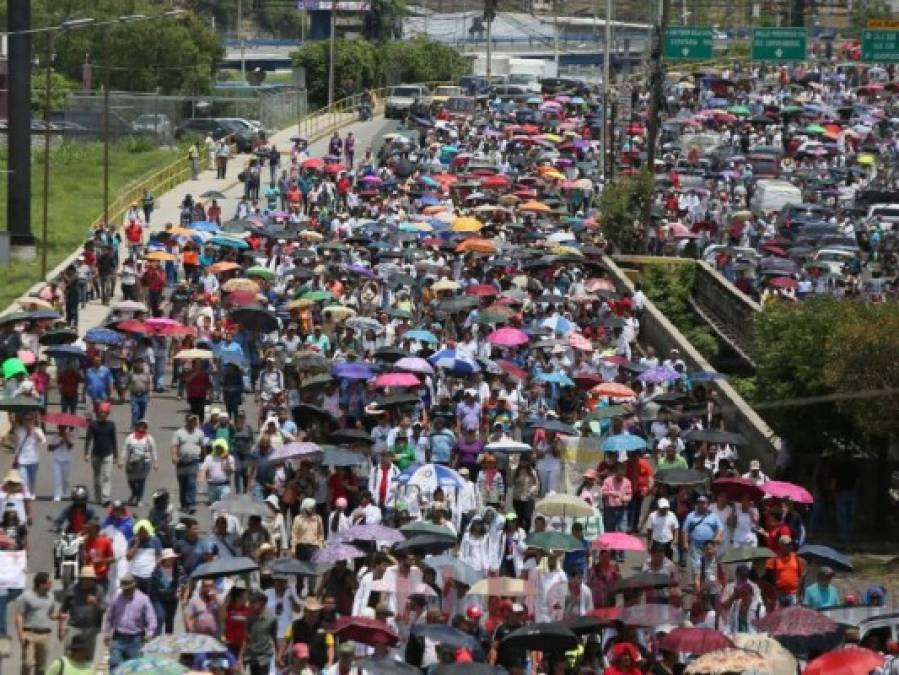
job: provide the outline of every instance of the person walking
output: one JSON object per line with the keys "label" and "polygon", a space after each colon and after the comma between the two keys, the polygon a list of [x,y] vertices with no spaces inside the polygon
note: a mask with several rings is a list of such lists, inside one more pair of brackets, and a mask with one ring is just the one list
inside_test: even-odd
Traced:
{"label": "person walking", "polygon": [[62,615],[55,597],[51,592],[52,581],[48,572],[39,572],[34,576],[32,589],[24,591],[16,602],[15,626],[21,649],[21,675],[44,675],[53,632],[62,635]]}
{"label": "person walking", "polygon": [[113,465],[117,460],[118,456],[117,433],[115,423],[108,418],[112,405],[107,401],[97,404],[96,417],[89,422],[86,433],[84,455],[85,461],[90,461],[93,476],[95,500],[104,505],[111,501],[112,487],[111,482]]}
{"label": "person walking", "polygon": [[123,446],[123,454],[126,476],[131,493],[128,503],[133,506],[143,506],[143,499],[146,481],[151,467],[158,472],[159,464],[156,443],[152,435],[148,434],[148,421],[141,419],[134,426],[134,431],[126,437]]}
{"label": "person walking", "polygon": [[223,438],[217,438],[212,445],[212,452],[206,456],[200,466],[198,474],[198,481],[206,484],[209,503],[211,505],[227,497],[230,493],[231,478],[234,473],[235,468],[234,459],[230,456],[228,441]]}
{"label": "person walking", "polygon": [[147,370],[145,358],[138,357],[133,360],[131,371],[128,375],[128,387],[131,410],[131,422],[132,428],[136,427],[139,421],[146,418],[147,409],[152,385],[152,374]]}
{"label": "person walking", "polygon": [[120,590],[112,601],[104,617],[103,626],[104,643],[109,646],[109,669],[113,672],[122,662],[140,657],[144,639],[155,634],[157,624],[155,612],[148,597],[136,587],[136,581],[132,575],[126,574],[119,581]]}
{"label": "person walking", "polygon": [[46,675],[94,675],[96,671],[93,664],[93,650],[88,639],[81,635],[75,635],[67,645],[67,654],[54,660],[47,669]]}
{"label": "person walking", "polygon": [[27,492],[34,496],[40,459],[47,447],[47,441],[45,433],[37,424],[36,413],[32,411],[24,414],[21,418],[21,423],[16,425],[13,432],[13,444],[15,457],[14,462],[25,482]]}
{"label": "person walking", "polygon": [[199,149],[196,143],[193,143],[188,150],[188,158],[190,163],[192,180],[198,180],[200,170]]}
{"label": "person walking", "polygon": [[103,364],[101,355],[98,355],[93,358],[91,367],[85,371],[85,395],[92,402],[92,407],[96,410],[100,404],[112,400],[114,389],[114,382],[111,370]]}
{"label": "person walking", "polygon": [[262,590],[254,589],[250,594],[250,611],[247,621],[247,628],[246,637],[242,654],[242,660],[251,675],[268,675],[270,670],[278,642],[276,618],[266,609],[268,598]]}
{"label": "person walking", "polygon": [[70,479],[72,455],[75,443],[73,429],[64,425],[58,425],[56,434],[49,439],[48,448],[52,455],[53,479],[53,502],[59,502],[70,493]]}
{"label": "person walking", "polygon": [[144,223],[149,226],[151,219],[151,215],[155,208],[155,198],[151,190],[147,189],[144,192],[141,202],[142,209],[144,214]]}
{"label": "person walking", "polygon": [[106,610],[105,595],[102,588],[98,586],[96,573],[92,565],[86,565],[81,568],[77,582],[64,592],[61,605],[63,614],[64,638],[65,644],[70,645],[78,638],[82,641],[89,660],[93,660],[96,647],[96,640],[102,626],[103,616]]}
{"label": "person walking", "polygon": [[206,441],[205,436],[198,423],[198,417],[192,413],[186,417],[184,426],[174,432],[170,448],[172,461],[176,468],[179,491],[180,506],[182,510],[192,514],[195,510],[196,504],[196,486],[198,470],[203,447]]}
{"label": "person walking", "polygon": [[205,417],[205,407],[209,393],[212,387],[212,380],[208,372],[199,361],[194,360],[187,371],[182,374],[182,379],[184,383],[186,396],[191,412],[202,423]]}
{"label": "person walking", "polygon": [[177,564],[179,556],[172,548],[164,548],[158,558],[157,563],[150,580],[150,596],[157,618],[157,635],[162,633],[173,634],[176,615],[180,597],[180,590],[182,578],[182,567]]}
{"label": "person walking", "polygon": [[228,161],[230,157],[230,150],[227,142],[222,138],[218,143],[215,153],[217,175],[217,179],[226,179],[226,174]]}

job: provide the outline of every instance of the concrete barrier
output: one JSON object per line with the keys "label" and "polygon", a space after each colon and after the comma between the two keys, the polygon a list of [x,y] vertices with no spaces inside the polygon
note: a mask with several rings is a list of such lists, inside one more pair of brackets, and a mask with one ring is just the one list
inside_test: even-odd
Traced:
{"label": "concrete barrier", "polygon": [[[726,380],[719,380],[708,384],[719,392],[725,424],[728,430],[740,433],[748,439],[748,445],[740,450],[742,460],[757,459],[762,463],[766,473],[773,473],[776,454],[781,448],[781,440],[769,426]],[[651,301],[647,301],[645,308],[640,317],[640,341],[644,344],[652,345],[660,355],[668,354],[673,347],[678,349],[689,370],[702,371],[713,371],[713,367],[672,323],[662,313]],[[634,291],[634,283],[625,272],[612,258],[605,256],[603,261],[619,291]]]}

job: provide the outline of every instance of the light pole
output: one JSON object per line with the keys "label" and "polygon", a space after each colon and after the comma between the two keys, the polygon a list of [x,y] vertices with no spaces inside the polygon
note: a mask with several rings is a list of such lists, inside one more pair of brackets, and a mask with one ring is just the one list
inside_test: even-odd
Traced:
{"label": "light pole", "polygon": [[335,98],[335,74],[336,44],[336,34],[337,0],[332,0],[330,24],[329,60],[328,83],[328,106],[333,105]]}
{"label": "light pole", "polygon": [[41,278],[46,278],[48,265],[48,225],[50,170],[50,156],[51,138],[50,127],[51,87],[53,49],[57,37],[63,32],[89,26],[96,21],[91,18],[84,18],[64,22],[58,27],[48,32],[45,71],[45,85],[43,113],[44,125],[44,155],[43,178],[42,213],[41,258]]}

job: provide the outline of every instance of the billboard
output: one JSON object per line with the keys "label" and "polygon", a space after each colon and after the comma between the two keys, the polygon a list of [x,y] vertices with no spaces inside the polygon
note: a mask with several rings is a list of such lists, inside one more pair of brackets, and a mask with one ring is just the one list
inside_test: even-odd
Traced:
{"label": "billboard", "polygon": [[[336,9],[340,12],[366,12],[371,10],[371,4],[370,0],[338,0],[336,3]],[[335,3],[331,0],[298,0],[298,9],[309,11],[331,11]]]}

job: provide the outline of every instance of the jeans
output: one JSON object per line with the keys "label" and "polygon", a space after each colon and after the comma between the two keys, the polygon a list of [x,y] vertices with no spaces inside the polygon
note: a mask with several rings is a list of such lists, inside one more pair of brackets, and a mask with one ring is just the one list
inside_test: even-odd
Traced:
{"label": "jeans", "polygon": [[94,492],[96,501],[102,504],[111,501],[111,481],[113,465],[113,457],[110,453],[110,455],[103,457],[92,456],[91,460],[94,483]]}
{"label": "jeans", "polygon": [[109,300],[114,296],[116,280],[114,276],[100,276],[101,299],[103,304],[108,304]]}
{"label": "jeans", "polygon": [[33,495],[35,494],[36,481],[39,467],[39,463],[34,463],[32,464],[19,464],[18,469],[24,480],[28,488],[29,492]]}
{"label": "jeans", "polygon": [[11,588],[0,592],[3,595],[0,595],[0,635],[7,635],[7,607],[13,603],[24,590]]}
{"label": "jeans", "polygon": [[128,483],[131,494],[130,500],[136,504],[142,502],[145,490],[146,478],[134,478],[128,479]]}
{"label": "jeans", "polygon": [[603,511],[603,523],[605,532],[618,532],[623,531],[626,524],[627,506],[604,506]]}
{"label": "jeans", "polygon": [[216,484],[208,483],[207,486],[207,494],[210,505],[222,500],[230,494],[231,490],[229,483]]}
{"label": "jeans", "polygon": [[72,397],[61,396],[61,411],[65,413],[66,412],[76,415],[78,403],[78,397],[77,395]]}
{"label": "jeans", "polygon": [[145,419],[148,403],[148,393],[143,393],[141,394],[132,394],[130,399],[131,411],[131,422],[132,428],[136,426],[139,421]]}
{"label": "jeans", "polygon": [[164,633],[171,635],[174,631],[175,618],[177,613],[178,603],[177,597],[153,598],[153,604],[157,619],[157,635]]}
{"label": "jeans", "polygon": [[[70,483],[71,459],[67,457],[64,459],[58,459],[54,456],[52,464],[53,470],[53,493],[54,499],[61,499],[67,497],[70,491]],[[63,452],[58,450],[55,452]]]}
{"label": "jeans", "polygon": [[524,529],[526,533],[530,531],[531,522],[534,510],[535,502],[532,500],[523,500],[513,499],[513,508],[518,517],[519,524]]}
{"label": "jeans", "polygon": [[851,531],[854,521],[856,502],[856,496],[854,491],[842,491],[834,493],[834,501],[835,517],[840,538],[845,543],[849,543]]}
{"label": "jeans", "polygon": [[109,665],[110,671],[115,670],[122,662],[141,657],[143,644],[143,639],[140,635],[129,636],[118,634],[113,637],[109,646]]}
{"label": "jeans", "polygon": [[179,467],[177,470],[177,478],[179,489],[179,495],[180,505],[182,509],[194,509],[196,502],[197,465],[194,464],[189,467]]}

